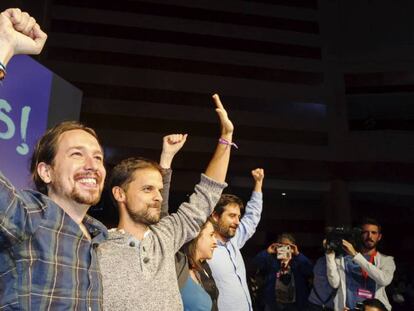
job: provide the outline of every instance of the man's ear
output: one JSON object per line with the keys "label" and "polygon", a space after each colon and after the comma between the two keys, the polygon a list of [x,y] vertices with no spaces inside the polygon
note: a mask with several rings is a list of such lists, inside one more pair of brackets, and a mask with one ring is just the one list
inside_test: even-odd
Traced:
{"label": "man's ear", "polygon": [[51,172],[51,167],[50,165],[45,163],[46,162],[40,162],[37,166],[37,172],[42,181],[47,184],[51,183],[52,179]]}
{"label": "man's ear", "polygon": [[215,222],[218,223],[220,217],[216,211],[213,211],[213,213],[211,215]]}
{"label": "man's ear", "polygon": [[124,190],[120,187],[118,186],[116,186],[112,188],[112,193],[114,197],[117,202],[125,202],[126,198],[126,195]]}

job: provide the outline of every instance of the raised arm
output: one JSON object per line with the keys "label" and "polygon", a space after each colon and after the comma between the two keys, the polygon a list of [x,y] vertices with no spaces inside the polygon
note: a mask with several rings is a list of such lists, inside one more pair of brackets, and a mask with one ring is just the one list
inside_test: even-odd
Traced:
{"label": "raised arm", "polygon": [[233,137],[234,126],[228,117],[227,111],[224,108],[218,95],[214,93],[213,97],[212,97],[216,106],[216,111],[220,120],[221,129],[221,133],[219,141],[214,154],[210,162],[205,171],[205,175],[214,180],[221,183],[225,182],[229,162],[231,146]]}
{"label": "raised arm", "polygon": [[199,232],[201,226],[206,220],[211,213],[218,201],[225,186],[225,182],[229,161],[234,127],[227,114],[217,94],[213,98],[221,127],[221,141],[219,141],[211,160],[205,172],[201,177],[200,183],[195,186],[194,193],[189,197],[189,201],[182,204],[176,213],[162,219],[161,221],[172,230],[168,231],[174,234],[174,244],[176,251],[186,242],[194,238]]}
{"label": "raised arm", "polygon": [[264,171],[262,168],[258,168],[252,171],[252,176],[254,180],[254,186],[253,191],[261,193],[262,192],[262,188],[264,177]]}
{"label": "raised arm", "polygon": [[[40,209],[34,208],[38,205],[30,204],[29,198],[25,197],[23,193],[18,191],[0,171],[0,247],[9,247],[29,237],[36,229],[40,222],[45,211]],[[27,13],[23,13],[18,9],[9,9],[0,13],[0,81],[5,77],[5,67],[11,58],[17,54],[39,54],[43,47],[47,37],[45,33],[41,31],[39,25]]]}
{"label": "raised arm", "polygon": [[367,272],[368,276],[376,282],[380,286],[387,286],[391,283],[393,279],[394,273],[396,269],[395,263],[393,257],[389,256],[384,257],[380,260],[382,261],[381,268],[373,264],[366,260],[362,254],[358,253],[353,257],[353,261],[359,265],[363,270]]}
{"label": "raised arm", "polygon": [[351,256],[353,261],[359,265],[362,269],[366,271],[370,278],[374,280],[378,285],[383,286],[387,286],[392,282],[394,273],[396,268],[393,257],[387,256],[383,259],[384,263],[381,269],[375,265],[366,260],[362,254],[356,251],[352,244],[344,239],[343,242],[343,249]]}
{"label": "raised arm", "polygon": [[329,283],[332,288],[339,288],[340,282],[341,282],[340,278],[340,274],[338,268],[335,258],[335,254],[332,250],[332,252],[326,252],[325,257],[326,255],[326,268],[327,278]]}
{"label": "raised arm", "polygon": [[186,134],[169,134],[171,135],[164,136],[163,139],[163,144],[162,151],[159,164],[164,169],[170,169],[171,167],[172,162],[175,156],[181,149],[184,145],[186,141],[188,135]]}
{"label": "raised arm", "polygon": [[[16,189],[14,187],[6,177],[0,172],[0,249],[4,248],[8,248],[19,243],[28,238],[36,231],[46,212],[46,204],[41,203],[42,197],[40,194],[37,198],[30,198]],[[37,204],[33,204],[31,200],[37,200]],[[44,208],[38,208],[39,203]]]}
{"label": "raised arm", "polygon": [[245,213],[241,220],[235,236],[236,241],[239,248],[242,248],[249,238],[254,234],[257,227],[259,223],[263,207],[263,199],[262,188],[264,177],[264,170],[261,168],[257,168],[257,169],[250,171],[254,181],[253,191],[250,199],[246,205]]}
{"label": "raised arm", "polygon": [[[36,22],[29,14],[18,9],[7,9],[0,14],[0,61],[5,67],[13,56],[19,54],[39,54],[43,48],[47,38],[47,36]],[[0,79],[4,77],[4,71],[0,69]]]}
{"label": "raised arm", "polygon": [[163,200],[161,208],[161,213],[160,217],[163,218],[169,214],[169,195],[171,179],[172,174],[171,165],[173,160],[175,156],[183,146],[185,143],[187,138],[187,134],[172,134],[163,137],[163,143],[162,152],[160,158],[160,165],[163,171],[163,189],[161,193]]}

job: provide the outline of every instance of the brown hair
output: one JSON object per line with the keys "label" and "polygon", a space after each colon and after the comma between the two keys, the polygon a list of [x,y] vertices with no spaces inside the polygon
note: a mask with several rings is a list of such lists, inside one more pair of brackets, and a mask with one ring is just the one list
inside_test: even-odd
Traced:
{"label": "brown hair", "polygon": [[221,216],[224,211],[226,206],[229,204],[235,204],[239,206],[239,207],[241,211],[244,207],[243,201],[238,197],[234,195],[230,194],[222,194],[219,200],[214,209],[214,212],[219,216]]}
{"label": "brown hair", "polygon": [[278,243],[281,243],[283,239],[285,239],[289,240],[292,244],[296,244],[296,240],[294,236],[290,233],[287,233],[285,232],[278,235],[277,240]]}
{"label": "brown hair", "polygon": [[117,205],[115,198],[114,198],[111,190],[117,186],[122,188],[125,190],[128,184],[132,182],[134,177],[134,173],[138,170],[145,169],[154,169],[160,172],[161,176],[163,174],[162,169],[158,163],[152,160],[147,159],[142,157],[132,157],[123,160],[113,168],[108,184],[111,195],[112,201],[116,207]]}
{"label": "brown hair", "polygon": [[201,226],[200,231],[197,237],[196,237],[191,241],[184,246],[183,249],[188,259],[190,267],[198,271],[202,271],[203,270],[201,261],[195,261],[196,255],[196,249],[197,243],[201,236],[201,232],[205,229],[208,223],[211,223],[214,228],[214,223],[212,217],[210,216],[205,223]]}
{"label": "brown hair", "polygon": [[365,218],[364,218],[361,223],[360,226],[361,230],[364,225],[373,225],[377,226],[378,230],[378,233],[382,233],[382,227],[377,220],[373,218],[367,218],[369,217]]}
{"label": "brown hair", "polygon": [[31,159],[31,163],[30,167],[31,177],[37,190],[43,194],[47,194],[47,184],[43,182],[37,171],[38,164],[43,162],[49,165],[53,165],[58,147],[58,143],[60,136],[64,133],[68,131],[75,130],[82,130],[90,134],[97,139],[97,140],[100,145],[98,137],[96,133],[93,129],[86,126],[76,121],[65,121],[49,129],[39,140],[36,145]]}

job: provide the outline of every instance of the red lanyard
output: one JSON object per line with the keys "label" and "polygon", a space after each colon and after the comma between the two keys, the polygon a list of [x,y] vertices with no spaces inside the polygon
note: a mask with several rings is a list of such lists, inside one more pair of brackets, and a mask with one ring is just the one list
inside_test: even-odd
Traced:
{"label": "red lanyard", "polygon": [[[369,262],[372,264],[376,264],[374,263],[375,257],[377,255],[377,251],[375,251],[371,256],[370,254]],[[368,273],[364,270],[361,267],[362,276],[365,281],[365,285],[368,278]]]}

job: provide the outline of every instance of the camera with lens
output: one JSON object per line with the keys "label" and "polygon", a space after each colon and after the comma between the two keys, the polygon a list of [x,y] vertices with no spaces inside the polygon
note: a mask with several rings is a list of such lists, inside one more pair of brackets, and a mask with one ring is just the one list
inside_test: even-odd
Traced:
{"label": "camera with lens", "polygon": [[345,240],[351,243],[355,248],[359,248],[361,244],[361,236],[362,230],[359,228],[335,227],[329,227],[327,229],[325,249],[327,251],[334,251],[337,256],[346,255],[345,249],[344,251],[343,246],[342,240]]}
{"label": "camera with lens", "polygon": [[290,245],[285,245],[277,247],[277,259],[282,260],[287,260],[291,259],[291,255],[292,251]]}

